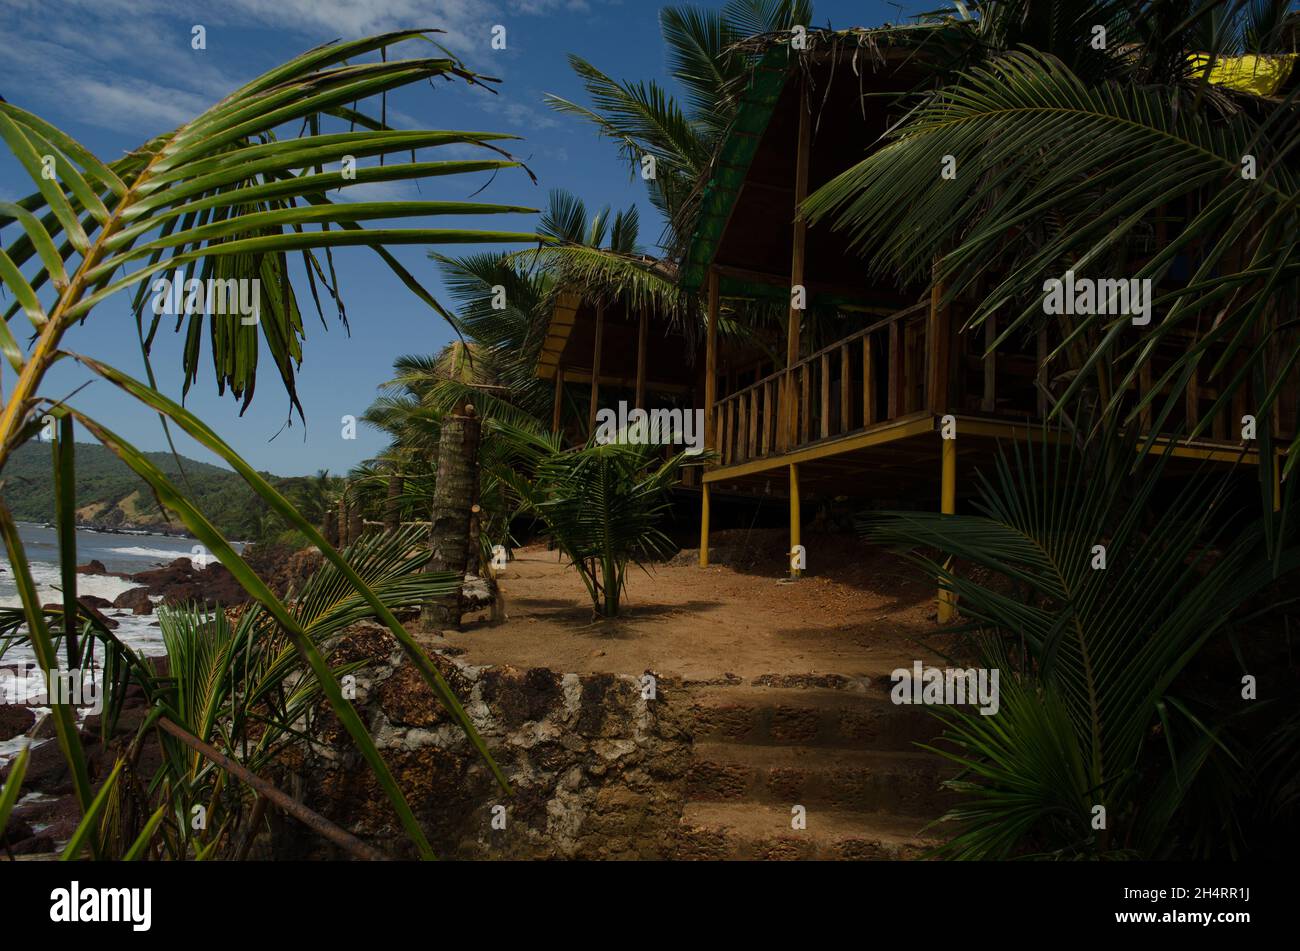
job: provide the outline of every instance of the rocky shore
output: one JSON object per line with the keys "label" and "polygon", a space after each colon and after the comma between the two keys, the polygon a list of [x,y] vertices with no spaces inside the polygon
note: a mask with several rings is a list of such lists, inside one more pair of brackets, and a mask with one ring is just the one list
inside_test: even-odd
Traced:
{"label": "rocky shore", "polygon": [[[91,575],[109,575],[133,582],[138,586],[124,592],[111,602],[100,598],[82,598],[92,606],[131,611],[134,615],[152,614],[155,597],[165,604],[199,603],[209,607],[236,605],[248,600],[248,596],[230,571],[214,559],[208,564],[197,564],[190,557],[180,557],[165,565],[129,574],[109,572],[101,562],[93,560],[77,567],[77,573]],[[322,563],[322,556],[314,549],[297,549],[281,545],[252,545],[244,552],[243,557],[276,594],[282,597],[299,588]]]}
{"label": "rocky shore", "polygon": [[[0,860],[7,855],[48,854],[72,835],[80,816],[67,764],[48,719],[37,725],[34,713],[24,705],[0,704],[0,743],[26,734],[41,742],[33,747],[23,788],[23,801],[13,810],[6,830],[0,836]],[[83,594],[78,601],[110,627],[118,626],[111,613],[129,611],[135,615],[151,615],[158,604],[200,603],[210,607],[228,607],[245,603],[249,598],[229,570],[216,562],[197,566],[192,559],[183,556],[167,564],[131,574],[109,572],[99,560],[78,566],[78,574],[115,576],[137,584],[112,600]],[[141,688],[130,686],[113,734],[104,741],[99,716],[89,716],[81,723],[80,736],[93,783],[98,786],[134,736],[149,709]],[[243,557],[279,597],[290,597],[322,563],[322,556],[314,549],[298,550],[288,546],[250,546]],[[136,767],[138,775],[151,775],[158,763],[157,741],[146,742]],[[166,657],[148,658],[156,673],[166,674]],[[8,768],[0,768],[0,782],[7,778]]]}

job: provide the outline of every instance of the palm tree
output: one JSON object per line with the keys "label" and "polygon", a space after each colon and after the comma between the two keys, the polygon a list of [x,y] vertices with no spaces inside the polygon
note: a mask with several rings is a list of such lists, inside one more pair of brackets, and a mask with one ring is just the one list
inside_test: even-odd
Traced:
{"label": "palm tree", "polygon": [[557,110],[593,123],[601,136],[615,142],[634,173],[642,176],[647,156],[653,160],[654,177],[646,179],[652,202],[665,218],[665,232],[659,244],[672,255],[681,250],[683,241],[691,235],[702,183],[706,180],[715,152],[726,133],[755,59],[753,54],[733,48],[737,42],[755,34],[765,34],[808,23],[813,15],[808,0],[728,0],[720,12],[688,6],[663,8],[659,19],[668,57],[670,75],[686,90],[684,105],[656,81],[617,81],[581,57],[570,55],[569,64],[582,81],[593,103],[588,107],[551,94],[546,99]]}
{"label": "palm tree", "polygon": [[[70,136],[15,104],[0,101],[0,136],[38,191],[18,201],[0,204],[0,227],[18,226],[22,233],[0,249],[0,280],[15,299],[7,318],[21,310],[35,329],[34,343],[25,351],[6,321],[0,324],[0,349],[15,373],[0,414],[0,470],[17,447],[41,430],[44,415],[58,420],[59,524],[71,526],[74,419],[130,466],[267,610],[311,669],[334,710],[370,765],[422,856],[432,854],[426,838],[371,738],[299,619],[257,577],[196,506],[140,452],[74,400],[41,391],[48,371],[59,360],[72,359],[211,449],[247,481],[275,513],[313,542],[393,633],[430,687],[487,755],[459,703],[427,657],[382,601],[307,519],[200,420],[152,387],[89,355],[66,349],[68,335],[103,300],[133,287],[143,343],[143,309],[152,275],[189,268],[198,278],[243,281],[256,290],[260,317],[253,326],[214,317],[211,336],[219,382],[248,402],[255,382],[259,327],[294,406],[294,368],[301,359],[302,323],[289,280],[288,255],[304,254],[309,273],[324,274],[313,254],[347,246],[370,246],[414,293],[442,314],[446,311],[384,247],[395,244],[533,243],[535,234],[459,228],[366,228],[361,222],[441,215],[491,215],[532,211],[523,207],[477,202],[401,201],[337,202],[326,194],[340,185],[494,171],[519,165],[495,143],[511,137],[491,133],[395,130],[350,107],[363,99],[436,77],[481,86],[484,82],[441,49],[430,57],[389,60],[386,51],[405,40],[428,40],[428,31],[401,31],[313,49],[249,82],[194,119],[107,164]],[[47,623],[13,519],[0,505],[0,525],[37,657],[45,671],[57,664]],[[93,797],[71,709],[55,703],[55,723],[83,811],[90,811]],[[485,156],[474,160],[407,161],[352,168],[356,159],[391,156],[448,145],[469,146]],[[63,534],[65,634],[76,624],[75,544],[70,529]],[[191,316],[184,371],[191,378],[198,365],[202,316]],[[340,120],[343,131],[323,132],[328,120]],[[381,62],[361,61],[376,50],[384,55]],[[305,134],[283,136],[296,123]]]}
{"label": "palm tree", "polygon": [[545,532],[580,574],[596,615],[611,619],[620,613],[629,563],[644,568],[644,563],[672,552],[674,546],[658,526],[670,504],[669,493],[678,480],[682,466],[699,460],[681,452],[664,461],[659,446],[618,443],[593,444],[568,450],[561,449],[557,436],[515,429],[499,422],[492,427],[496,438],[512,447],[510,465],[498,469],[495,476],[512,490],[520,505],[520,513],[534,516],[542,522]]}
{"label": "palm tree", "polygon": [[[986,634],[983,665],[1000,671],[1000,708],[990,717],[964,707],[938,708],[945,740],[934,749],[964,769],[952,786],[965,796],[945,819],[957,827],[941,853],[955,858],[1005,858],[1026,854],[1060,858],[1135,855],[1152,859],[1191,850],[1225,855],[1240,847],[1245,795],[1254,785],[1294,784],[1296,774],[1279,775],[1277,763],[1243,777],[1241,764],[1288,733],[1253,728],[1244,744],[1230,739],[1230,728],[1250,705],[1217,711],[1182,677],[1209,639],[1229,636],[1237,624],[1280,610],[1284,595],[1273,580],[1300,567],[1300,550],[1293,531],[1271,552],[1258,523],[1231,510],[1230,478],[1202,473],[1171,494],[1163,457],[1149,456],[1136,475],[1114,460],[1132,459],[1135,436],[1122,440],[1112,426],[1088,449],[1056,430],[1045,430],[1041,440],[1000,453],[993,472],[978,476],[979,496],[970,515],[890,511],[859,520],[869,540],[901,548],[959,598],[962,613]],[[973,569],[955,573],[952,558]]]}

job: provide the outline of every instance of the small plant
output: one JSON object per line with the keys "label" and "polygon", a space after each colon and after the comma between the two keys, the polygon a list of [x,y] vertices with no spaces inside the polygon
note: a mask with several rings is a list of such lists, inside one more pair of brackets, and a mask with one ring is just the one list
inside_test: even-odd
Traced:
{"label": "small plant", "polygon": [[534,514],[545,526],[545,531],[580,574],[597,615],[609,618],[619,614],[629,564],[644,568],[645,561],[666,556],[674,547],[659,525],[670,504],[669,491],[676,484],[682,465],[698,463],[702,457],[679,453],[663,461],[662,447],[614,442],[564,450],[558,449],[558,439],[521,430],[508,430],[510,439],[521,449],[514,464],[526,463],[499,476],[519,497],[521,514]]}

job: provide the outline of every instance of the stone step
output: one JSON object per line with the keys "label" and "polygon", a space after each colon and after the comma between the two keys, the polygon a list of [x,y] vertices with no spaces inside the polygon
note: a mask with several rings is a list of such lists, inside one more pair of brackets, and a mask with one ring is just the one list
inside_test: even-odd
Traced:
{"label": "stone step", "polygon": [[791,829],[792,814],[789,808],[749,803],[688,802],[685,806],[675,846],[675,858],[682,860],[891,860],[920,858],[925,851],[940,842],[939,838],[921,832],[927,820],[889,815],[813,807],[807,808],[805,829]]}
{"label": "stone step", "polygon": [[957,773],[957,768],[937,755],[921,752],[869,751],[815,747],[751,745],[729,742],[696,742],[693,751],[694,762],[688,775],[687,799],[706,801],[744,801],[782,806],[829,806],[859,811],[938,817],[956,798],[940,784]]}
{"label": "stone step", "polygon": [[737,686],[698,688],[692,692],[691,723],[696,740],[711,740],[749,744],[884,750],[915,750],[917,742],[932,742],[941,731],[941,725],[926,707],[893,704],[885,688],[850,689],[792,688]]}

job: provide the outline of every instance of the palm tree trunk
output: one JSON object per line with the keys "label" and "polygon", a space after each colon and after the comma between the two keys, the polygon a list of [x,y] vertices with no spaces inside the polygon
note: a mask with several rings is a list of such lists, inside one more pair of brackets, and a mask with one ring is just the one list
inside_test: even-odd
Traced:
{"label": "palm tree trunk", "polygon": [[[481,426],[472,406],[466,405],[465,414],[445,417],[441,427],[430,531],[431,556],[427,566],[428,571],[449,571],[464,575],[469,558],[471,515],[478,492],[478,450]],[[426,630],[441,626],[460,624],[460,598],[458,593],[426,603],[421,609],[421,626]]]}
{"label": "palm tree trunk", "polygon": [[403,488],[403,477],[398,474],[391,474],[388,479],[387,488],[387,495],[385,513],[385,529],[393,533],[400,528],[401,513],[400,498]]}

